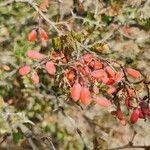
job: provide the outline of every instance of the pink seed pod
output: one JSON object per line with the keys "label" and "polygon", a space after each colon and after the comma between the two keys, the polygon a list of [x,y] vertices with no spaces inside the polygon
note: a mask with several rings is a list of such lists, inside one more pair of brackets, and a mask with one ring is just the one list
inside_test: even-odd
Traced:
{"label": "pink seed pod", "polygon": [[29,74],[31,70],[31,67],[27,65],[22,67],[19,69],[19,74],[23,76]]}
{"label": "pink seed pod", "polygon": [[51,75],[55,75],[56,71],[55,65],[52,63],[54,62],[48,61],[45,66],[47,68],[45,68],[47,72]]}

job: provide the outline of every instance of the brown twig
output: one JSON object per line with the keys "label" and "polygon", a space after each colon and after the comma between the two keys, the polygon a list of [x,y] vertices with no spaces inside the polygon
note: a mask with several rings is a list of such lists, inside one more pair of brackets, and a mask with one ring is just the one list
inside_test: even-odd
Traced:
{"label": "brown twig", "polygon": [[131,148],[134,149],[138,149],[142,148],[146,150],[149,150],[150,148],[150,146],[140,145],[133,145],[127,144],[123,146],[122,146],[109,149],[102,149],[105,150],[118,150]]}
{"label": "brown twig", "polygon": [[0,4],[0,7],[4,7],[8,5],[12,4],[16,2],[27,3],[38,12],[41,17],[51,26],[52,26],[59,35],[63,34],[62,33],[56,26],[56,25],[61,24],[65,25],[69,31],[70,29],[67,23],[66,22],[62,22],[58,23],[59,22],[56,23],[50,20],[38,7],[36,3],[32,0],[8,0],[10,1],[5,1]]}
{"label": "brown twig", "polygon": [[142,148],[146,150],[150,150],[150,144],[149,146],[141,145],[133,145],[133,141],[137,133],[136,132],[135,130],[131,139],[128,143],[128,144],[118,147],[107,149],[102,149],[105,150],[118,150],[130,148],[134,149],[138,149]]}

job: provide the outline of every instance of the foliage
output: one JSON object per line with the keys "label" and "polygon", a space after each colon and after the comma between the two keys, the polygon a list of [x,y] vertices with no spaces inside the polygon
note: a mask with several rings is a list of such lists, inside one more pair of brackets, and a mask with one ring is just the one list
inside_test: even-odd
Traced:
{"label": "foliage", "polygon": [[[45,0],[34,1],[26,0],[15,0],[5,1],[1,0],[0,5],[0,86],[0,109],[1,117],[0,122],[1,148],[6,147],[8,142],[11,149],[21,148],[26,149],[96,149],[111,148],[108,146],[117,146],[119,144],[109,145],[109,141],[104,135],[111,133],[105,123],[113,125],[129,127],[138,126],[139,122],[149,121],[150,113],[149,105],[150,97],[150,91],[149,86],[150,82],[149,73],[149,32],[149,12],[150,1],[141,0],[125,1],[111,0],[103,1],[99,0],[91,1],[84,1],[76,0],[72,1],[64,0],[53,1]],[[148,149],[150,146],[136,145],[133,143],[135,132],[130,141],[122,144],[126,144],[123,148],[134,147]],[[98,140],[99,135],[103,136]],[[103,107],[108,109],[107,112]],[[99,120],[103,122],[99,124]]]}

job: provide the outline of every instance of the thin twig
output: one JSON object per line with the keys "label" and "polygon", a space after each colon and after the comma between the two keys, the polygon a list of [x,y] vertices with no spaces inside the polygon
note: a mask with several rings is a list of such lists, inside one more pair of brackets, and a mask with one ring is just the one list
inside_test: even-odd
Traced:
{"label": "thin twig", "polygon": [[[53,23],[50,19],[49,21],[48,17],[41,11],[33,0],[9,0],[11,1],[2,2],[0,5],[0,7],[3,7],[7,5],[12,4],[16,2],[28,3],[31,7],[35,9],[45,21],[53,27],[60,36],[62,34],[61,31],[59,31],[59,30],[56,26],[54,21]],[[68,29],[68,26],[67,27]]]}
{"label": "thin twig", "polygon": [[140,145],[134,145],[126,144],[126,145],[118,147],[107,149],[102,149],[105,150],[118,150],[131,148],[134,149],[138,149],[142,148],[146,150],[149,148],[150,148],[150,146]]}

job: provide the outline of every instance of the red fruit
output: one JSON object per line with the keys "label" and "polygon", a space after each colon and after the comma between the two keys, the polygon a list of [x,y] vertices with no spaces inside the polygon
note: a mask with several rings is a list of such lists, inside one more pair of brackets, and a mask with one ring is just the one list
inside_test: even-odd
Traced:
{"label": "red fruit", "polygon": [[139,117],[139,115],[140,113],[138,108],[136,108],[132,113],[130,119],[130,120],[132,124],[136,123]]}
{"label": "red fruit", "polygon": [[131,101],[130,103],[131,99],[128,95],[125,100],[125,104],[128,109],[132,108]]}
{"label": "red fruit", "polygon": [[91,94],[88,88],[87,87],[83,87],[81,88],[80,101],[81,103],[87,105],[91,103]]}
{"label": "red fruit", "polygon": [[134,78],[138,78],[142,75],[141,74],[140,72],[136,70],[131,68],[127,68],[126,70],[128,74]]}
{"label": "red fruit", "polygon": [[118,108],[116,112],[116,114],[119,120],[123,120],[124,119],[123,114],[120,108]]}
{"label": "red fruit", "polygon": [[109,79],[109,78],[105,76],[101,78],[101,81],[106,84],[108,83]]}
{"label": "red fruit", "polygon": [[148,102],[142,101],[140,103],[142,113],[146,116],[148,116],[149,112],[150,108],[149,110],[149,106]]}
{"label": "red fruit", "polygon": [[38,52],[39,51],[29,50],[26,55],[30,58],[33,59],[41,59],[45,56],[44,55]]}
{"label": "red fruit", "polygon": [[75,71],[73,70],[68,70],[70,71],[66,72],[66,76],[68,80],[73,81],[75,77]]}
{"label": "red fruit", "polygon": [[46,67],[47,72],[51,75],[55,75],[56,71],[55,64],[54,66],[53,62],[49,61],[50,62],[47,62],[45,67]]}
{"label": "red fruit", "polygon": [[107,77],[107,73],[102,69],[98,69],[100,70],[96,70],[91,73],[91,75],[95,78],[103,78]]}
{"label": "red fruit", "polygon": [[103,82],[108,85],[113,85],[115,82],[116,81],[112,78],[108,78],[107,82]]}
{"label": "red fruit", "polygon": [[110,75],[108,76],[114,77],[115,76],[115,72],[110,66],[106,66],[106,72]]}
{"label": "red fruit", "polygon": [[33,72],[31,78],[33,84],[38,84],[39,82],[39,77],[37,73],[38,72]]}
{"label": "red fruit", "polygon": [[139,118],[144,119],[146,118],[144,117],[146,117],[142,111],[142,109],[141,108],[137,108],[139,109]]}
{"label": "red fruit", "polygon": [[113,86],[109,87],[107,90],[107,94],[114,94],[112,93],[116,92],[116,88]]}
{"label": "red fruit", "polygon": [[31,42],[34,42],[37,38],[37,33],[35,29],[31,31],[28,36],[28,40]]}
{"label": "red fruit", "polygon": [[120,82],[121,81],[123,77],[123,73],[121,72],[117,72],[115,75],[115,82]]}
{"label": "red fruit", "polygon": [[119,121],[121,122],[120,123],[124,126],[126,126],[126,121],[127,120],[123,119]]}
{"label": "red fruit", "polygon": [[93,59],[93,55],[89,53],[85,54],[83,57],[84,61],[88,63],[89,62]]}
{"label": "red fruit", "polygon": [[23,76],[23,75],[27,75],[29,72],[30,74],[31,68],[30,66],[24,66],[19,69],[19,74]]}
{"label": "red fruit", "polygon": [[97,104],[101,106],[106,107],[110,106],[111,104],[110,100],[106,99],[105,97],[101,97],[97,96],[95,100]]}
{"label": "red fruit", "polygon": [[39,30],[42,40],[44,40],[44,41],[48,40],[48,36],[45,30],[44,29],[40,29],[40,32]]}
{"label": "red fruit", "polygon": [[75,83],[71,89],[71,98],[75,101],[79,100],[81,91],[81,85],[79,83]]}
{"label": "red fruit", "polygon": [[94,68],[95,70],[100,69],[104,66],[102,64],[100,61],[96,60],[95,60],[94,64]]}

